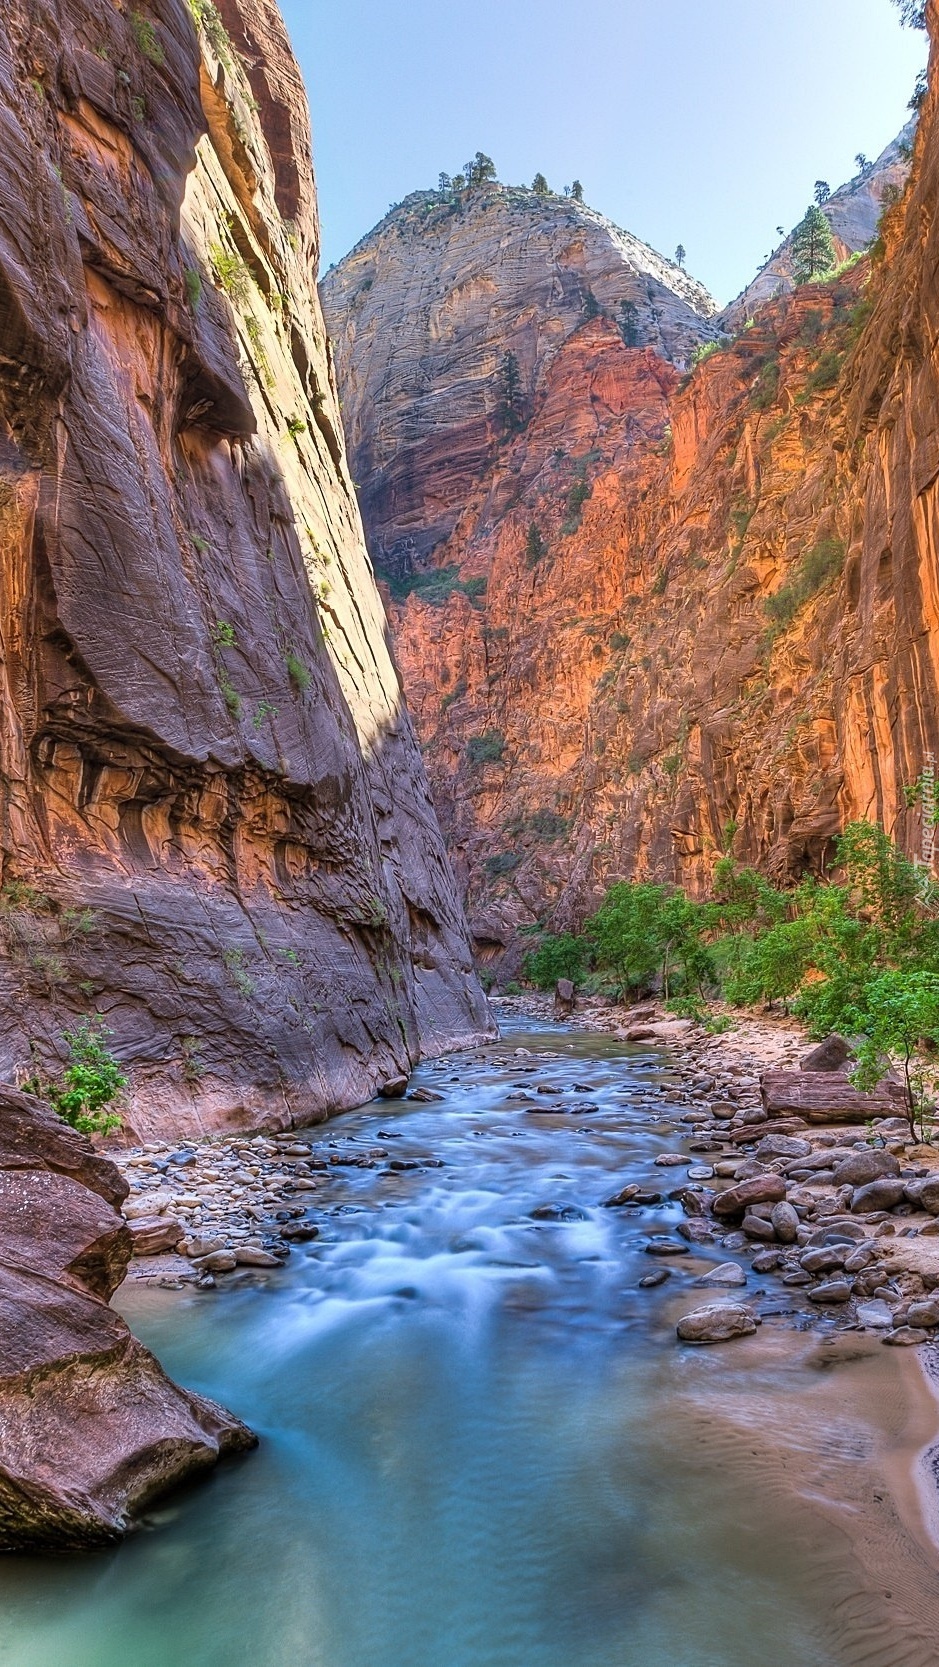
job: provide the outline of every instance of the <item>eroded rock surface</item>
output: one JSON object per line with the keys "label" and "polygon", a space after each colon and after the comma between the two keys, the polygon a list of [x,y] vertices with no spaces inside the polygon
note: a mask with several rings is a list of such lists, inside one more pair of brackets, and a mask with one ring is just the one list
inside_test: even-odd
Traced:
{"label": "eroded rock surface", "polygon": [[0,1085],[0,1550],[76,1550],[105,1545],[119,1539],[149,1500],[214,1465],[221,1456],[254,1446],[256,1438],[243,1424],[214,1403],[176,1387],[107,1303],[125,1274],[133,1249],[132,1236],[118,1208],[129,1190],[117,1169],[37,1102]]}
{"label": "eroded rock surface", "polygon": [[198,33],[185,0],[156,0],[131,11],[93,0],[13,1],[0,40],[0,854],[0,1076],[24,1072],[32,1049],[49,1064],[68,1019],[97,1008],[131,1077],[130,1123],[138,1134],[307,1122],[362,1100],[419,1056],[488,1032],[491,1025],[471,967],[462,916],[394,666],[350,482],[315,281],[318,237],[306,98],[278,10],[271,0],[222,0]]}

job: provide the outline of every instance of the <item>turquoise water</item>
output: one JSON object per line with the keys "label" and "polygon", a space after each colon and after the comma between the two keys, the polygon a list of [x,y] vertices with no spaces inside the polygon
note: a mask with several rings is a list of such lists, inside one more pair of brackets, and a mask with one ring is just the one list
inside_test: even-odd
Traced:
{"label": "turquoise water", "polygon": [[[295,1252],[285,1272],[220,1293],[125,1292],[127,1317],[176,1378],[227,1403],[261,1433],[261,1449],[155,1511],[145,1529],[116,1552],[80,1560],[8,1559],[0,1569],[0,1662],[8,1667],[749,1667],[850,1667],[831,1622],[831,1578],[855,1579],[848,1562],[819,1579],[820,1528],[809,1504],[766,1484],[760,1439],[734,1419],[744,1404],[769,1430],[793,1391],[765,1325],[758,1340],[709,1351],[680,1349],[673,1328],[704,1262],[684,1256],[667,1287],[644,1291],[637,1280],[659,1263],[645,1254],[648,1232],[671,1229],[674,1209],[630,1214],[596,1207],[629,1178],[667,1189],[683,1172],[653,1168],[654,1155],[676,1143],[646,1122],[662,1076],[660,1061],[600,1039],[531,1026],[485,1054],[424,1067],[418,1079],[446,1094],[443,1105],[385,1105],[346,1115],[315,1135],[320,1143],[383,1145],[396,1157],[435,1156],[444,1167],[399,1174],[339,1168],[318,1211],[323,1238]],[[519,1083],[557,1083],[560,1102],[599,1110],[537,1117],[506,1099]],[[820,1373],[805,1373],[818,1416],[843,1420]],[[569,1206],[575,1220],[534,1221],[528,1212],[545,1202]],[[537,1051],[529,1061],[512,1056],[519,1044]]]}

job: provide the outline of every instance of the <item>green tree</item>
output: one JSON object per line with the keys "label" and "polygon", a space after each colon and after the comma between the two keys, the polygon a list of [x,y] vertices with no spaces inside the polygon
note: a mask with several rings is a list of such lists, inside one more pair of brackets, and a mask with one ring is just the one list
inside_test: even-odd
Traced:
{"label": "green tree", "polygon": [[570,194],[573,200],[579,203],[584,203],[584,190],[582,184],[579,179],[575,179],[572,184]]}
{"label": "green tree", "polygon": [[639,315],[637,306],[632,300],[624,299],[619,305],[620,325],[620,331],[625,345],[630,348],[636,348],[639,344]]}
{"label": "green tree", "polygon": [[830,196],[830,188],[828,182],[821,180],[816,180],[814,190],[814,198],[816,205],[821,206]]}
{"label": "green tree", "polygon": [[496,168],[492,158],[478,150],[474,159],[466,164],[464,170],[466,182],[469,187],[477,187],[496,178]]}
{"label": "green tree", "polygon": [[523,976],[539,988],[552,989],[559,979],[566,978],[576,985],[583,983],[587,973],[590,951],[590,945],[586,939],[569,933],[549,934],[542,939],[537,949],[526,957],[523,967]]}
{"label": "green tree", "polygon": [[836,258],[829,222],[817,204],[812,204],[792,235],[792,262],[795,281],[800,285],[822,277],[834,267]]}
{"label": "green tree", "polygon": [[602,310],[596,296],[592,290],[588,287],[584,293],[582,307],[584,316],[587,321],[600,316]]}
{"label": "green tree", "polygon": [[438,180],[438,191],[442,194],[449,195],[453,188],[453,181],[451,177],[448,173],[442,171],[439,175]]}
{"label": "green tree", "polygon": [[596,945],[599,964],[611,969],[625,990],[648,990],[660,975],[668,999],[672,980],[680,968],[683,986],[701,985],[713,976],[713,964],[703,936],[713,923],[713,911],[690,900],[681,890],[648,883],[619,882],[610,888],[601,909],[587,922],[587,932]]}
{"label": "green tree", "polygon": [[855,157],[855,162],[859,175],[864,175],[870,170],[871,165],[865,153],[857,153]]}
{"label": "green tree", "polygon": [[546,178],[543,173],[539,172],[535,176],[532,185],[532,190],[535,194],[543,196],[550,194],[550,189]]}
{"label": "green tree", "polygon": [[874,1087],[894,1062],[901,1067],[906,1113],[912,1141],[929,1139],[935,1110],[937,1070],[923,1059],[921,1051],[924,1045],[934,1051],[939,1047],[939,975],[927,972],[904,973],[894,970],[883,973],[868,986],[863,1007],[855,1015],[855,1029],[863,1031],[864,1040],[856,1052],[857,1064],[851,1080],[863,1091]]}
{"label": "green tree", "polygon": [[501,426],[506,434],[519,433],[525,427],[523,393],[518,359],[510,349],[504,353],[501,362],[499,376],[499,392],[498,415]]}
{"label": "green tree", "polygon": [[680,269],[683,269],[686,258],[686,251],[683,245],[679,243],[676,248],[675,253],[675,262]]}

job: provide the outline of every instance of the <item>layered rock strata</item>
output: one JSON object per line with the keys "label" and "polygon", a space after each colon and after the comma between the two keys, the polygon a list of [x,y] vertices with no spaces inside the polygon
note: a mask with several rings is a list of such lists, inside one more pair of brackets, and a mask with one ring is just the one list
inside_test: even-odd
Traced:
{"label": "layered rock strata", "polygon": [[0,1550],[67,1551],[104,1546],[118,1540],[152,1499],[214,1466],[221,1456],[253,1447],[256,1438],[243,1424],[212,1402],[177,1388],[107,1303],[123,1279],[132,1254],[132,1236],[119,1210],[129,1188],[113,1164],[95,1153],[90,1143],[32,1100],[0,1086]]}
{"label": "layered rock strata", "polygon": [[101,1012],[130,1076],[129,1123],[143,1137],[173,1130],[304,1123],[363,1100],[419,1057],[489,1031],[457,898],[390,652],[351,485],[315,284],[318,238],[306,98],[278,10],[271,0],[158,0],[127,9],[93,0],[8,7],[0,50],[0,531],[4,577],[0,603],[0,1077],[63,1056],[62,1033],[79,1013]]}

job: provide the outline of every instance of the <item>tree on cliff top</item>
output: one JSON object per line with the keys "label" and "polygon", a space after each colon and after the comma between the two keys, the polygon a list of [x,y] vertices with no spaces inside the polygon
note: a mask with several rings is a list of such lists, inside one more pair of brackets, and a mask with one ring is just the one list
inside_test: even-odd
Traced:
{"label": "tree on cliff top", "polygon": [[532,190],[535,194],[542,195],[546,195],[550,194],[550,189],[546,178],[543,173],[539,172],[535,175],[532,185]]}
{"label": "tree on cliff top", "polygon": [[584,199],[584,190],[582,184],[579,179],[575,179],[571,187],[571,196],[573,200],[579,203],[583,203]]}
{"label": "tree on cliff top", "polygon": [[793,272],[796,283],[800,285],[821,278],[833,268],[836,263],[835,249],[828,221],[817,204],[812,204],[793,234],[792,247]]}
{"label": "tree on cliff top", "polygon": [[814,198],[817,205],[820,206],[830,197],[830,187],[827,181],[821,180],[816,180],[814,190]]}
{"label": "tree on cliff top", "polygon": [[683,245],[679,243],[676,248],[675,253],[675,262],[680,269],[683,269],[686,258],[686,251]]}
{"label": "tree on cliff top", "polygon": [[464,175],[468,188],[476,187],[496,178],[496,168],[492,158],[478,150],[474,159],[466,163],[464,169]]}
{"label": "tree on cliff top", "polygon": [[892,0],[899,11],[903,25],[911,28],[926,29],[926,7],[925,0]]}

